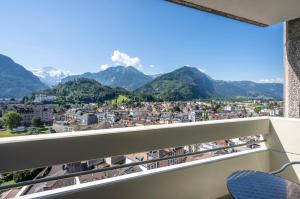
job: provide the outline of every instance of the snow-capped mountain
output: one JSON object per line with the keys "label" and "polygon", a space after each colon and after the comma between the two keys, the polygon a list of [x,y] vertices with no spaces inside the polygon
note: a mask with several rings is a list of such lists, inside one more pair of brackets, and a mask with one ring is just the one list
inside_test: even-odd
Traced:
{"label": "snow-capped mountain", "polygon": [[37,69],[32,69],[32,71],[34,74],[34,75],[38,76],[40,80],[44,83],[49,86],[53,86],[59,84],[63,78],[64,78],[70,75],[70,71],[63,70],[52,67],[45,67]]}

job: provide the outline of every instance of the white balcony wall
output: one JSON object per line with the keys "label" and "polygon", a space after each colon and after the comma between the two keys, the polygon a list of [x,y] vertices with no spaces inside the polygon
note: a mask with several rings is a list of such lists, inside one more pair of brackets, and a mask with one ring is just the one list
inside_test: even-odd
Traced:
{"label": "white balcony wall", "polygon": [[228,195],[226,184],[226,178],[233,172],[240,169],[251,169],[263,171],[269,171],[270,166],[269,153],[266,149],[257,149],[255,150],[222,156],[171,166],[123,176],[108,179],[55,190],[32,195],[25,197],[21,199],[38,198],[78,199],[87,198],[103,198],[116,199],[120,198],[127,199],[196,199],[202,198],[205,199],[222,198]]}
{"label": "white balcony wall", "polygon": [[[270,152],[271,158],[270,157],[271,163],[271,170],[276,170],[284,164],[288,162],[295,161],[300,161],[300,119],[278,118],[271,118],[270,127],[270,133],[265,136],[267,140],[266,145]],[[300,175],[300,165],[294,165],[280,175],[291,180],[299,183]]]}
{"label": "white balcony wall", "polygon": [[[23,197],[24,198],[61,198],[65,199],[72,198],[115,198],[136,199],[170,198],[174,199],[185,198],[221,198],[227,195],[226,179],[229,174],[240,169],[250,169],[268,172],[277,169],[283,164],[292,160],[299,160],[300,148],[299,140],[300,120],[295,119],[271,118],[266,117],[262,118],[253,118],[203,122],[184,124],[152,126],[137,128],[114,129],[84,132],[33,136],[18,138],[8,138],[0,140],[1,159],[6,161],[0,164],[0,171],[8,171],[89,159],[146,151],[155,149],[207,142],[218,140],[262,134],[266,140],[266,147],[258,149],[230,154],[182,164],[107,179],[58,189]],[[294,181],[299,181],[300,171],[298,165],[283,173],[284,177]]]}
{"label": "white balcony wall", "polygon": [[190,123],[173,124],[126,128],[98,130],[70,133],[63,133],[7,138],[0,139],[0,160],[6,160],[0,163],[0,173],[11,171],[33,168],[66,163],[92,159],[108,157],[165,148],[171,147],[182,146],[191,144],[202,143],[218,140],[268,133],[269,127],[269,119],[265,118],[253,118],[249,119],[237,119]]}

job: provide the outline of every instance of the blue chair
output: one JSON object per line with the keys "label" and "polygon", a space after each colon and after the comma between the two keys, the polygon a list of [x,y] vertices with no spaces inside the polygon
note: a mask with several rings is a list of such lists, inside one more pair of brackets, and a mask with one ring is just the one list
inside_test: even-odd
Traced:
{"label": "blue chair", "polygon": [[279,169],[273,172],[268,173],[264,172],[249,170],[245,170],[237,171],[231,174],[227,179],[227,187],[229,192],[234,199],[300,199],[300,185],[296,183],[287,180],[281,177],[277,176],[277,174],[281,173],[288,167],[295,164],[300,164],[300,161],[296,161],[294,162],[290,162],[285,164]]}

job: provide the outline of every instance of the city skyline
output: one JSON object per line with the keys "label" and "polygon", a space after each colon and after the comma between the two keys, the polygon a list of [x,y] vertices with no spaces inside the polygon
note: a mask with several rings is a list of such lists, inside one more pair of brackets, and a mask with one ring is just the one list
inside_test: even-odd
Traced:
{"label": "city skyline", "polygon": [[[282,24],[266,28],[262,28],[201,12],[164,1],[140,1],[132,0],[125,3],[117,0],[100,2],[92,1],[88,4],[82,1],[73,2],[67,1],[62,2],[54,1],[42,3],[31,1],[23,2],[16,0],[14,1],[3,1],[3,7],[7,8],[0,15],[2,19],[3,35],[0,39],[1,44],[0,53],[10,56],[17,62],[32,70],[38,68],[49,66],[68,71],[74,74],[80,74],[86,72],[97,72],[111,66],[120,65],[128,66],[133,65],[146,74],[166,73],[182,66],[187,65],[198,68],[215,79],[230,80],[249,80],[259,82],[281,82],[283,75],[282,34],[283,28]],[[4,17],[11,13],[10,18]]]}

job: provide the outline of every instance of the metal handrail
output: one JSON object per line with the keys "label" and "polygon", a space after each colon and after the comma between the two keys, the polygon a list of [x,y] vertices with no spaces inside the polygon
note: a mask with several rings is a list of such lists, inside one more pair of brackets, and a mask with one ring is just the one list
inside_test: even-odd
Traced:
{"label": "metal handrail", "polygon": [[159,161],[168,160],[197,155],[205,153],[234,148],[244,146],[260,143],[267,141],[264,138],[263,140],[251,141],[240,144],[222,147],[207,150],[199,151],[172,156],[148,160],[145,161],[128,163],[129,164],[118,165],[110,167],[98,169],[90,170],[83,171],[71,173],[58,176],[48,177],[36,179],[10,184],[0,186],[0,191],[3,190],[20,187],[30,185],[46,182],[63,179],[73,177],[90,174],[118,169],[127,168],[129,167],[142,165],[157,162]]}

